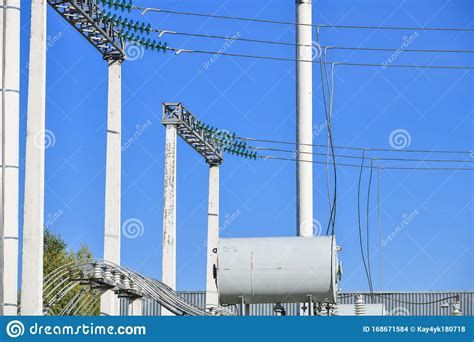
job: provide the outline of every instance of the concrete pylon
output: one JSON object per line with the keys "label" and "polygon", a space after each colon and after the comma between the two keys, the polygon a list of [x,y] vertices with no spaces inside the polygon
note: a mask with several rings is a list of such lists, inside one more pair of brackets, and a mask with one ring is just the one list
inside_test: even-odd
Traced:
{"label": "concrete pylon", "polygon": [[297,158],[297,236],[313,236],[313,176],[312,151],[313,133],[312,114],[312,63],[303,61],[311,61],[313,57],[312,54],[312,27],[307,25],[312,25],[312,0],[296,0],[296,14],[298,26],[296,30],[297,54],[297,66],[296,64],[297,77]]}
{"label": "concrete pylon", "polygon": [[[166,124],[166,130],[165,156],[164,175],[164,201],[163,224],[162,259],[162,282],[176,290],[176,170],[177,130],[174,124]],[[173,315],[166,308],[161,308],[161,315]]]}
{"label": "concrete pylon", "polygon": [[209,172],[208,218],[207,256],[206,285],[206,309],[217,308],[219,303],[218,298],[218,290],[215,277],[214,267],[217,266],[217,251],[219,235],[219,164],[214,165],[210,165]]}
{"label": "concrete pylon", "polygon": [[43,309],[43,251],[44,207],[45,138],[45,118],[46,78],[46,12],[47,4],[46,0],[31,0],[31,22],[28,93],[26,145],[25,170],[24,219],[23,228],[21,298],[21,315],[42,315]]}
{"label": "concrete pylon", "polygon": [[[104,260],[120,265],[121,227],[121,104],[121,61],[112,60],[108,62],[108,101],[107,124],[106,178],[105,195],[104,244]],[[119,315],[119,300],[113,291],[109,290],[102,294],[100,302],[101,315]]]}
{"label": "concrete pylon", "polygon": [[1,107],[0,130],[1,134],[0,147],[0,278],[0,315],[17,315],[18,261],[18,231],[19,151],[19,89],[20,69],[19,65],[20,59],[20,0],[2,0],[0,10],[0,61]]}

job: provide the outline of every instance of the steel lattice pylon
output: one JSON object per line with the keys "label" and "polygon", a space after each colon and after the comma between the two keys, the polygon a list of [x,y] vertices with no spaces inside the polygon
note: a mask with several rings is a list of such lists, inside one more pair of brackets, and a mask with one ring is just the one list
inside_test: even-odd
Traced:
{"label": "steel lattice pylon", "polygon": [[112,21],[105,22],[99,15],[102,11],[94,0],[48,0],[48,4],[68,22],[83,36],[102,54],[105,59],[110,60],[124,60],[126,55],[124,50],[125,44],[124,40],[119,35],[119,30]]}
{"label": "steel lattice pylon", "polygon": [[181,103],[163,103],[163,115],[162,124],[166,125],[171,124],[175,125],[177,130],[178,135],[182,138],[202,156],[203,156],[208,164],[213,165],[220,165],[223,161],[223,157],[221,144],[215,138],[211,133],[203,128],[202,123],[189,111],[185,109]]}

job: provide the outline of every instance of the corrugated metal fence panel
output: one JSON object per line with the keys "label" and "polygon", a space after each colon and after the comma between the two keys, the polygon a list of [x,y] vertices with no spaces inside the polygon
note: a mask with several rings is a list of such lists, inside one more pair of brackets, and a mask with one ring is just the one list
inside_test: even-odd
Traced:
{"label": "corrugated metal fence panel", "polygon": [[127,298],[119,298],[120,315],[123,316],[127,316],[128,314],[128,308],[129,302]]}
{"label": "corrugated metal fence panel", "polygon": [[[205,292],[179,292],[180,296],[190,303],[200,308],[205,309]],[[250,307],[250,316],[270,316],[274,315],[273,308],[274,304],[251,304]],[[290,303],[291,304],[283,304],[287,315],[293,316],[298,315],[299,311],[299,305]],[[234,313],[239,314],[240,312],[240,305],[232,305],[227,308]]]}
{"label": "corrugated metal fence panel", "polygon": [[[431,316],[445,316],[451,314],[451,307],[444,308],[443,304],[452,302],[455,298],[448,298],[458,295],[460,300],[463,315],[468,316],[474,316],[474,292],[378,292],[373,295],[369,293],[341,293],[338,302],[341,304],[355,304],[355,295],[362,294],[366,303],[384,303],[387,314],[394,315]],[[200,308],[205,308],[205,292],[179,292],[180,296],[190,303]],[[273,311],[273,304],[252,304],[250,307],[250,316],[272,316],[276,314]],[[160,314],[160,306],[158,302],[150,299],[143,299],[143,316],[155,316]],[[287,316],[299,316],[299,304],[287,303],[283,304]],[[127,315],[128,311],[128,300],[125,298],[120,298],[120,315]],[[236,306],[229,306],[229,310],[237,314],[240,312],[240,308],[237,304]],[[430,304],[416,304],[416,303],[432,303]],[[433,303],[435,301],[441,301]]]}
{"label": "corrugated metal fence panel", "polygon": [[474,292],[379,292],[374,295],[367,293],[343,293],[338,301],[342,304],[355,304],[355,296],[359,294],[363,295],[365,303],[384,303],[386,310],[389,315],[422,316],[444,316],[451,315],[451,306],[442,305],[451,303],[455,300],[454,296],[459,296],[459,300],[461,304],[461,309],[464,316],[474,316]]}
{"label": "corrugated metal fence panel", "polygon": [[142,308],[143,316],[155,316],[160,315],[160,304],[157,302],[149,298],[143,300],[142,304]]}

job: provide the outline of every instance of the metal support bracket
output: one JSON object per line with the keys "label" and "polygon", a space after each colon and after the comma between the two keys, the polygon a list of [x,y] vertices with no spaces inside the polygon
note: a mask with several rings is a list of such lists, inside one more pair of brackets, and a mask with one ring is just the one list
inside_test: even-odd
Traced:
{"label": "metal support bracket", "polygon": [[181,103],[163,103],[163,112],[162,125],[172,125],[176,126],[178,135],[184,140],[205,159],[208,164],[213,165],[220,165],[223,161],[223,156],[222,149],[218,141],[208,132],[202,128],[201,123],[191,112],[185,109]]}
{"label": "metal support bracket", "polygon": [[123,60],[127,56],[124,50],[125,44],[123,39],[119,37],[120,30],[111,22],[105,22],[99,15],[102,11],[94,0],[48,0],[48,4],[66,20],[99,51],[106,60]]}

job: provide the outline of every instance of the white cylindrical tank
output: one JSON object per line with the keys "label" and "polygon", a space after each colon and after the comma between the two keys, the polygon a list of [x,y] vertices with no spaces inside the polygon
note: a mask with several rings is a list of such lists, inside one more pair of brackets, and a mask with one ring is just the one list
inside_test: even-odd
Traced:
{"label": "white cylindrical tank", "polygon": [[336,299],[337,286],[340,270],[338,263],[336,242],[334,237],[328,236],[320,237],[281,237],[259,238],[220,238],[218,246],[217,281],[220,304],[226,304],[251,303],[301,303],[310,301],[335,303]]}

